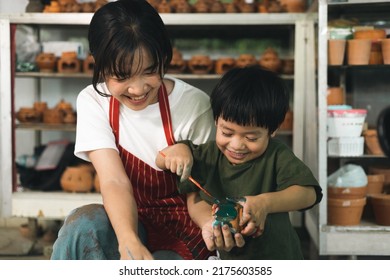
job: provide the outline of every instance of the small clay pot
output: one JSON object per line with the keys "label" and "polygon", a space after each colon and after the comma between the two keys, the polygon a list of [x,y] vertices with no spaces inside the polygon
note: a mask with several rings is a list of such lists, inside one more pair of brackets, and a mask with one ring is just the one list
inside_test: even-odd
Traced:
{"label": "small clay pot", "polygon": [[95,62],[93,57],[90,53],[83,61],[83,72],[87,74],[93,74]]}
{"label": "small clay pot", "polygon": [[366,197],[367,193],[367,186],[359,187],[338,187],[328,186],[327,189],[328,194],[328,198],[343,199],[357,199],[361,198]]}
{"label": "small clay pot", "polygon": [[342,65],[344,61],[346,45],[346,40],[342,39],[331,39],[329,40],[328,41],[328,64],[331,65]]}
{"label": "small clay pot", "polygon": [[364,207],[366,203],[366,198],[352,199],[344,199],[328,198],[327,203],[327,210],[328,224],[333,225],[349,226],[350,225],[357,225],[360,223],[363,212]]}
{"label": "small clay pot", "polygon": [[197,0],[195,4],[193,6],[196,13],[208,13],[209,11],[209,6],[207,1],[205,0]]}
{"label": "small clay pot", "polygon": [[386,37],[386,30],[384,29],[369,29],[365,30],[358,30],[354,32],[353,37],[356,39],[367,39],[371,40],[371,49],[369,61],[369,64],[377,65],[378,64],[383,64],[383,58],[382,53],[381,40],[385,39]]}
{"label": "small clay pot", "polygon": [[172,5],[176,13],[191,13],[192,11],[192,6],[187,2],[189,1],[183,0],[178,0],[174,2],[174,5],[171,0],[171,5]]}
{"label": "small clay pot", "polygon": [[374,213],[375,221],[377,224],[386,226],[390,226],[390,195],[388,194],[376,194],[371,196],[371,201]]}
{"label": "small clay pot", "polygon": [[39,54],[38,54],[35,61],[41,73],[42,72],[54,72],[56,67],[57,59],[54,53],[41,53]]}
{"label": "small clay pot", "polygon": [[57,65],[58,72],[63,73],[75,73],[80,72],[81,68],[81,64],[79,59],[77,57],[77,53],[75,52],[63,52],[61,58],[58,60]]}
{"label": "small clay pot", "polygon": [[82,165],[78,166],[71,166],[67,167],[61,176],[60,183],[63,190],[69,192],[90,192],[93,187],[93,175],[88,168]]}
{"label": "small clay pot", "polygon": [[367,175],[368,182],[367,187],[367,195],[369,196],[375,194],[379,194],[383,192],[383,189],[385,177],[384,174],[374,174],[370,175]]}
{"label": "small clay pot", "polygon": [[279,1],[284,9],[289,13],[302,13],[306,12],[307,5],[307,1],[305,0],[279,0]]}
{"label": "small clay pot", "polygon": [[191,57],[191,58],[188,62],[188,67],[192,74],[208,74],[213,68],[214,64],[210,57],[206,55],[195,55]]}
{"label": "small clay pot", "polygon": [[75,112],[67,111],[69,112],[65,112],[63,119],[63,123],[70,124],[75,124],[77,120],[76,114]]}
{"label": "small clay pot", "polygon": [[267,48],[263,53],[259,61],[259,63],[261,66],[270,70],[277,73],[280,71],[281,67],[281,61],[279,58],[277,51],[272,48]]}
{"label": "small clay pot", "polygon": [[281,125],[280,124],[279,130],[286,131],[292,131],[293,127],[293,112],[289,110],[286,114],[285,117],[285,118]]}
{"label": "small clay pot", "polygon": [[221,75],[225,73],[235,67],[236,62],[234,58],[232,57],[222,57],[224,58],[219,58],[215,63],[215,71],[216,73]]}
{"label": "small clay pot", "polygon": [[43,122],[47,124],[62,124],[63,122],[64,114],[62,111],[55,108],[53,109],[48,109],[44,111],[43,116]]}
{"label": "small clay pot", "polygon": [[228,13],[237,13],[239,11],[236,5],[234,4],[236,3],[230,2],[226,3],[224,3],[225,12]]}
{"label": "small clay pot", "polygon": [[347,61],[349,65],[367,65],[369,64],[371,49],[371,40],[369,39],[349,39],[347,42]]}
{"label": "small clay pot", "polygon": [[51,1],[49,5],[45,5],[44,9],[43,10],[44,13],[57,13],[61,12],[61,8],[58,2],[56,1]]}
{"label": "small clay pot", "polygon": [[294,59],[283,59],[282,62],[282,71],[281,69],[282,74],[289,75],[293,75],[294,73],[294,68],[295,66]]}
{"label": "small clay pot", "polygon": [[213,13],[223,13],[225,12],[225,8],[223,4],[220,0],[216,0],[212,2],[210,8],[210,12]]}
{"label": "small clay pot", "polygon": [[183,58],[181,53],[177,48],[173,48],[173,54],[171,62],[168,68],[168,73],[179,74],[184,72],[187,66],[187,64],[185,60]]}
{"label": "small clay pot", "polygon": [[327,90],[327,105],[340,105],[345,103],[344,100],[345,98],[344,93],[344,89],[341,87],[329,87]]}
{"label": "small clay pot", "polygon": [[239,67],[243,67],[258,64],[258,63],[255,56],[251,54],[241,54],[236,60],[236,66]]}
{"label": "small clay pot", "polygon": [[384,155],[384,154],[378,140],[377,130],[375,129],[369,129],[362,132],[365,139],[365,143],[366,151],[367,154],[378,155]]}
{"label": "small clay pot", "polygon": [[35,123],[41,121],[41,114],[36,109],[28,107],[21,107],[17,113],[16,112],[16,117],[19,122],[24,123]]}
{"label": "small clay pot", "polygon": [[162,0],[160,4],[159,4],[157,9],[159,13],[170,13],[172,12],[172,8],[170,4],[167,0]]}

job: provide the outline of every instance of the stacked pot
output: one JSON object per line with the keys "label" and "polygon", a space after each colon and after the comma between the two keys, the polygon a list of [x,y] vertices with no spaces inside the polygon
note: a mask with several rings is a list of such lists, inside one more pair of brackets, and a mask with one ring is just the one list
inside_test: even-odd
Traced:
{"label": "stacked pot", "polygon": [[333,225],[351,226],[360,224],[365,204],[366,206],[367,184],[367,176],[364,171],[364,169],[360,166],[352,164],[346,164],[328,177],[328,186],[327,190],[328,196],[328,213],[327,211],[328,219],[328,224]]}

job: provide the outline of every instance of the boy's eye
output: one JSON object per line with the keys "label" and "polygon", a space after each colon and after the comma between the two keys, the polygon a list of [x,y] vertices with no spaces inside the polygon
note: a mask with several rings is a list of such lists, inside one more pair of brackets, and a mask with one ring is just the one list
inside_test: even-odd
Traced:
{"label": "boy's eye", "polygon": [[222,135],[227,137],[231,137],[232,135],[232,133],[222,132]]}
{"label": "boy's eye", "polygon": [[247,137],[245,138],[250,142],[255,142],[259,139],[257,138],[255,138]]}

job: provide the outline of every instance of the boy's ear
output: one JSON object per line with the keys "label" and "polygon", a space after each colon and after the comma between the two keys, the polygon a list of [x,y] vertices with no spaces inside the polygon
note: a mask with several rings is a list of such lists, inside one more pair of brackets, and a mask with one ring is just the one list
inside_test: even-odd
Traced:
{"label": "boy's ear", "polygon": [[275,130],[270,136],[271,138],[275,137],[276,133],[277,132],[279,128]]}

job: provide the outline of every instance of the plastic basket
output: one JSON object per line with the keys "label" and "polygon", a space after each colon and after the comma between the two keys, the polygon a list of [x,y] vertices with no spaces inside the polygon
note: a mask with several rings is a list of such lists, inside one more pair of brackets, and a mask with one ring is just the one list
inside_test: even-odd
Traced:
{"label": "plastic basket", "polygon": [[349,110],[328,110],[328,123],[327,121],[328,129],[328,137],[357,137],[361,136],[365,119],[367,114],[367,110],[361,109],[353,109]]}
{"label": "plastic basket", "polygon": [[347,137],[345,138],[332,138],[328,140],[328,155],[333,156],[359,156],[363,155],[364,151],[364,137]]}

